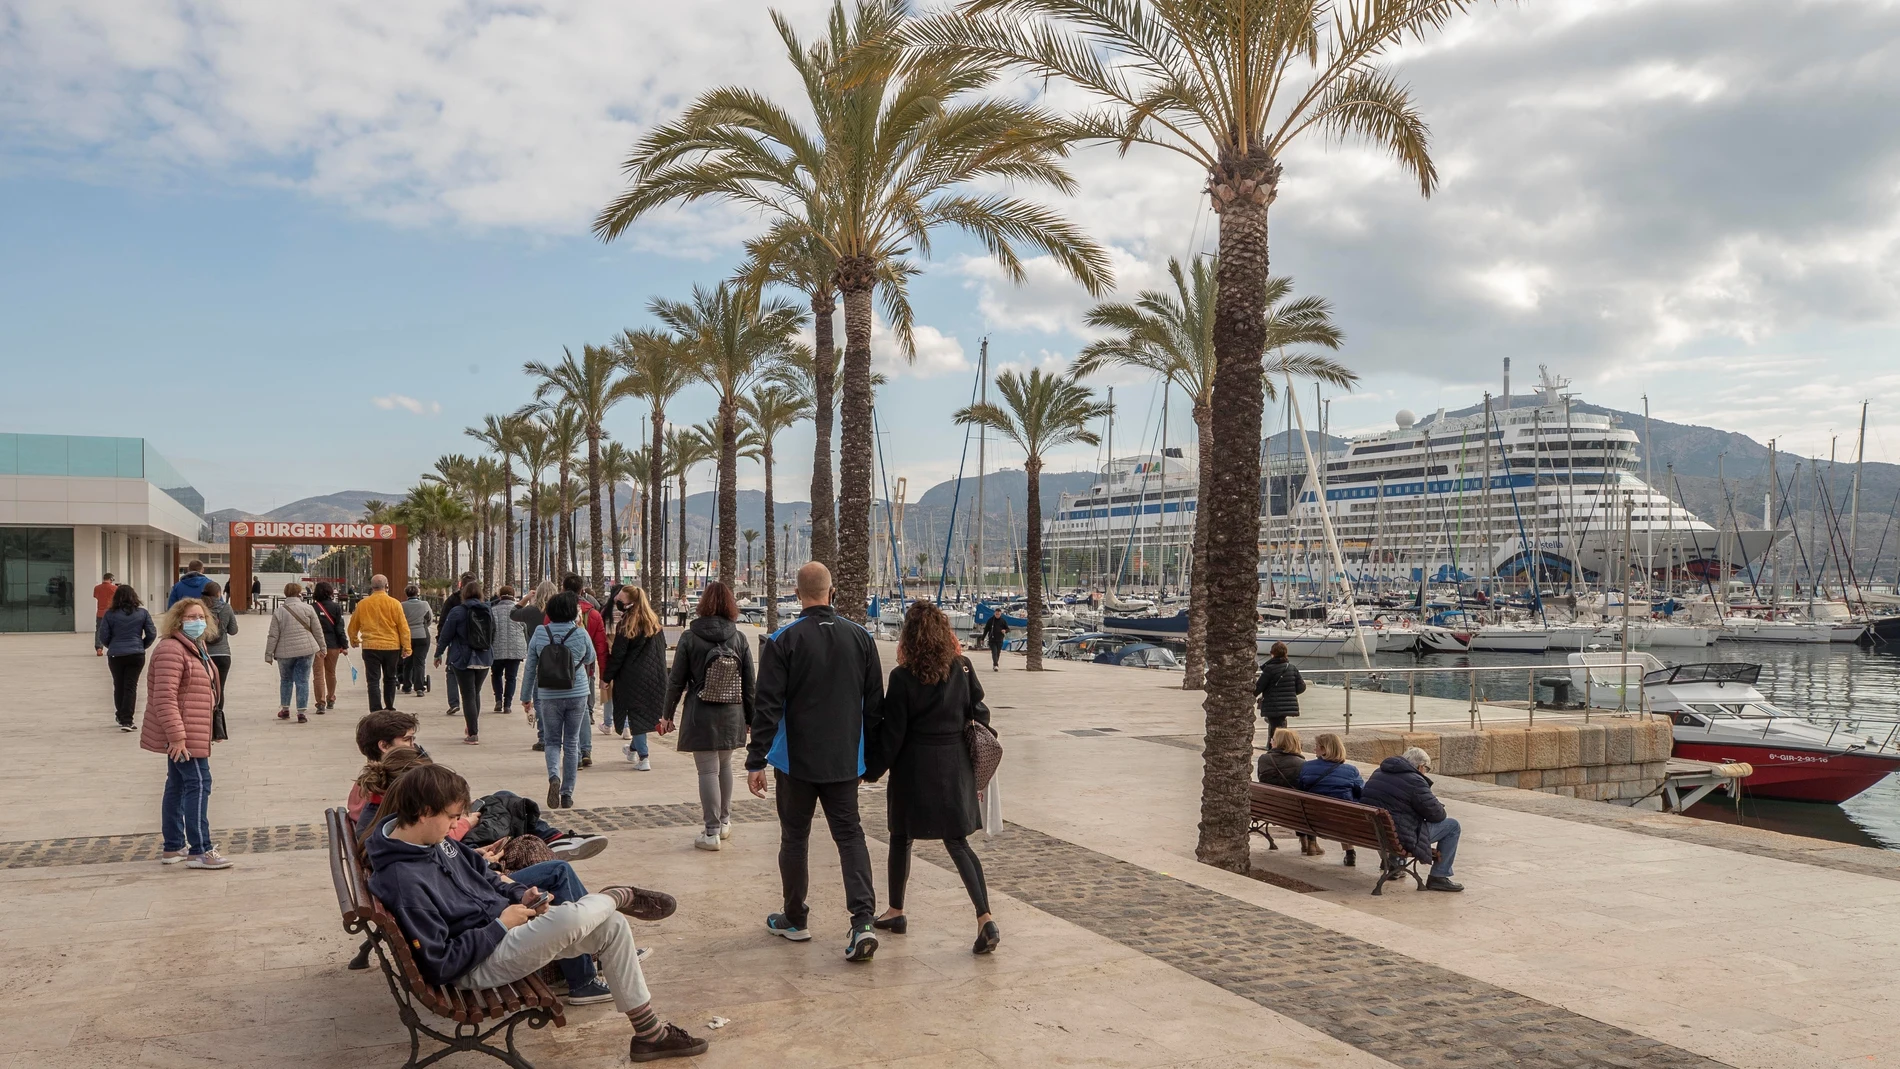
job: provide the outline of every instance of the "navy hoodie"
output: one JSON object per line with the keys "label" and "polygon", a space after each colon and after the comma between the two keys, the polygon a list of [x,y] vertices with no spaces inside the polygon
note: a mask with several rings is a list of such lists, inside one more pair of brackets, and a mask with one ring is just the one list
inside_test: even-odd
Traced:
{"label": "navy hoodie", "polygon": [[437,985],[450,983],[487,958],[502,941],[507,930],[497,919],[508,905],[521,902],[525,887],[501,881],[479,855],[449,838],[427,848],[389,837],[395,823],[394,818],[381,822],[368,840],[367,851],[373,869],[368,888],[388,907],[406,936],[425,980]]}

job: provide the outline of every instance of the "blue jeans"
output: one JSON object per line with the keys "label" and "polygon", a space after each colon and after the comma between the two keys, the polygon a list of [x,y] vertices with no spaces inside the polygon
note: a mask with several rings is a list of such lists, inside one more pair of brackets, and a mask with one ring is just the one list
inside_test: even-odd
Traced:
{"label": "blue jeans", "polygon": [[632,752],[637,753],[640,757],[645,758],[649,756],[648,741],[647,733],[631,734],[628,749]]}
{"label": "blue jeans", "polygon": [[309,702],[313,655],[290,658],[279,658],[277,662],[280,674],[280,708],[290,708],[294,685],[297,710],[301,712],[307,707]]}
{"label": "blue jeans", "polygon": [[586,708],[583,713],[580,747],[582,755],[591,755],[592,743],[592,708],[598,694],[596,680],[590,674],[588,678],[589,688]]}
{"label": "blue jeans", "polygon": [[[576,902],[588,892],[568,862],[559,860],[551,860],[523,868],[508,875],[515,883],[538,888],[553,895],[556,903]],[[585,986],[596,978],[596,970],[591,955],[580,955],[575,957],[560,959],[556,962],[568,984],[570,992]]]}
{"label": "blue jeans", "polygon": [[1428,842],[1437,847],[1439,857],[1430,870],[1430,876],[1450,878],[1453,874],[1453,866],[1461,832],[1459,823],[1456,819],[1448,817],[1442,821],[1422,825],[1422,833]]}
{"label": "blue jeans", "polygon": [[211,849],[208,821],[208,799],[213,785],[207,758],[189,758],[183,761],[167,760],[167,774],[162,803],[162,829],[163,850],[174,853],[189,848],[190,854],[201,854]]}
{"label": "blue jeans", "polygon": [[563,794],[573,794],[582,748],[582,732],[589,718],[588,703],[585,697],[543,699],[536,702],[536,711],[541,726],[547,775],[551,778],[559,777]]}

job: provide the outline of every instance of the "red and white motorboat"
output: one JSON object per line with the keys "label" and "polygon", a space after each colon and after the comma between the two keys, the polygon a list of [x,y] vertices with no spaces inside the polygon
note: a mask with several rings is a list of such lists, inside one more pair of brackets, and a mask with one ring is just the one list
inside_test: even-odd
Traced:
{"label": "red and white motorboat", "polygon": [[[1628,660],[1644,664],[1640,674],[1642,695],[1651,711],[1669,716],[1674,724],[1674,756],[1718,763],[1747,762],[1755,771],[1741,782],[1745,793],[1762,798],[1833,803],[1845,802],[1900,768],[1900,724],[1878,721],[1879,732],[1867,734],[1877,721],[1863,717],[1820,718],[1799,716],[1774,706],[1756,688],[1761,665],[1735,662],[1665,665],[1650,654],[1631,653]],[[1582,688],[1586,677],[1593,706],[1637,708],[1637,670],[1606,667],[1622,661],[1622,654],[1571,654],[1573,681]]]}

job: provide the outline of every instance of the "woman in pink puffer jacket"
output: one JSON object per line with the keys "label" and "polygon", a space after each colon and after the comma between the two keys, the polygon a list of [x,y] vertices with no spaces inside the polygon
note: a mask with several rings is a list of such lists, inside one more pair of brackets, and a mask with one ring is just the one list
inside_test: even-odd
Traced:
{"label": "woman in pink puffer jacket", "polygon": [[201,600],[187,597],[174,604],[158,621],[158,639],[151,648],[147,700],[141,735],[141,748],[170,757],[162,805],[164,865],[183,861],[192,869],[225,869],[233,863],[219,855],[209,840],[208,807],[211,782],[209,763],[219,684],[216,669],[204,647],[216,637],[215,624]]}

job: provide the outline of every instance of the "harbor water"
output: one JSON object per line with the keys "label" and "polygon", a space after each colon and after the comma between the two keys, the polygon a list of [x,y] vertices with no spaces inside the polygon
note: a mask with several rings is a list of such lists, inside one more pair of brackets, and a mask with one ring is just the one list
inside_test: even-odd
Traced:
{"label": "harbor water", "polygon": [[[1703,649],[1661,648],[1649,651],[1667,663],[1744,662],[1762,665],[1758,689],[1777,706],[1794,713],[1862,714],[1900,718],[1900,654],[1879,652],[1848,644],[1811,645],[1723,641]],[[1900,776],[1892,775],[1840,806],[1743,798],[1739,807],[1721,792],[1689,811],[1693,816],[1884,849],[1900,849]],[[1554,651],[1545,654],[1473,653],[1424,655],[1384,653],[1373,656],[1374,667],[1498,667],[1564,664],[1566,653]],[[1486,673],[1479,676],[1481,698],[1522,701],[1526,692],[1526,673]],[[1468,695],[1468,677],[1450,673],[1421,675],[1418,693],[1461,700]],[[1335,661],[1302,662],[1309,668],[1352,668],[1361,663],[1359,657],[1342,657]],[[1381,683],[1381,689],[1405,691],[1404,679],[1392,676]]]}

